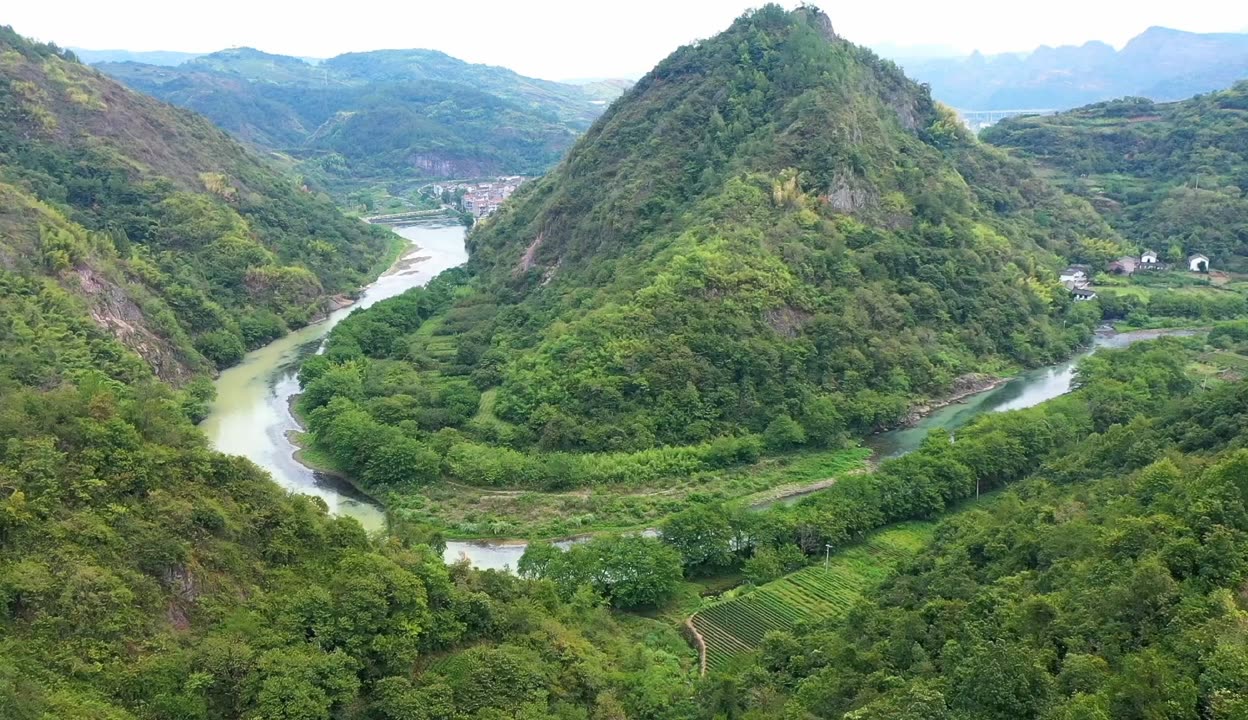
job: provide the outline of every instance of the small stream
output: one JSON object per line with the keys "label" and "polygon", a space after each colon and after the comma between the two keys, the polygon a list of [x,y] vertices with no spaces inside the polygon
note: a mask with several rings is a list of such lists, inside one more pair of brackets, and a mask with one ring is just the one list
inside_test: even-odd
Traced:
{"label": "small stream", "polygon": [[[394,229],[414,247],[364,292],[358,302],[247,355],[241,363],[223,372],[217,382],[217,398],[201,427],[216,450],[249,458],[263,468],[285,489],[323,498],[332,513],[355,517],[370,532],[384,528],[383,508],[343,479],[307,468],[295,459],[296,447],[287,436],[300,429],[289,409],[290,398],[298,392],[297,371],[302,359],[319,351],[329,330],[350,313],[428,282],[439,273],[468,261],[462,225],[433,222]],[[982,414],[1030,407],[1070,391],[1076,362],[1103,347],[1125,347],[1135,342],[1165,335],[1192,335],[1195,331],[1141,331],[1121,334],[1098,334],[1089,348],[1063,363],[1022,373],[1003,384],[937,410],[912,427],[885,432],[864,441],[882,459],[901,455],[916,449],[932,429],[955,430]],[[484,569],[514,568],[528,544],[518,540],[448,541],[444,557],[449,563],[466,558],[476,567]],[[793,503],[805,495],[799,493],[774,502]],[[555,544],[566,547],[585,538],[576,537]]]}

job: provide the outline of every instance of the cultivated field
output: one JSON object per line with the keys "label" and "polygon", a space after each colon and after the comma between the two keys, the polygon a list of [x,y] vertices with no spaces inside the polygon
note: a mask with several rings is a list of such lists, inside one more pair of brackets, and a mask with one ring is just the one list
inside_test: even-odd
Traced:
{"label": "cultivated field", "polygon": [[862,593],[889,577],[903,561],[917,554],[927,541],[934,526],[928,523],[905,523],[874,533],[866,541],[833,554],[826,569],[822,562],[803,569],[729,600],[704,608],[692,617],[693,626],[702,634],[707,646],[708,669],[722,667],[736,657],[754,650],[768,631],[789,630],[802,623],[826,620],[841,616],[861,597]]}

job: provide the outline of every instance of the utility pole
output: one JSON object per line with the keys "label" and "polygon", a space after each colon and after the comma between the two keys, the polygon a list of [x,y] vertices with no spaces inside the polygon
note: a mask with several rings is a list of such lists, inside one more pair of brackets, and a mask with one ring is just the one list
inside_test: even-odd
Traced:
{"label": "utility pole", "polygon": [[830,552],[831,544],[825,544],[825,573],[829,570]]}

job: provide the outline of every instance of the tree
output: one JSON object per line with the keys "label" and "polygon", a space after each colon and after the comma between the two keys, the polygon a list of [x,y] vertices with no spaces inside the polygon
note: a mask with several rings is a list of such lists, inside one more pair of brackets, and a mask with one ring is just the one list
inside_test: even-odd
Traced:
{"label": "tree", "polygon": [[947,705],[945,697],[937,687],[927,683],[917,682],[906,685],[903,689],[888,692],[859,709],[844,714],[844,720],[948,720],[954,716]]}
{"label": "tree", "polygon": [[790,544],[784,544],[779,546],[764,546],[759,548],[752,557],[745,561],[743,565],[743,574],[748,581],[756,585],[767,583],[799,568],[806,564],[806,557],[796,545]]}
{"label": "tree", "polygon": [[619,608],[655,607],[663,603],[674,593],[683,575],[680,554],[659,540],[638,535],[602,536],[575,545],[566,552],[540,545],[531,553],[527,550],[520,562],[520,571],[527,575],[553,580],[566,599],[572,597],[581,586],[589,586]]}
{"label": "tree", "polygon": [[769,450],[776,451],[788,450],[806,443],[806,431],[792,417],[783,414],[774,418],[768,425],[764,433],[764,441]]}
{"label": "tree", "polygon": [[734,532],[728,516],[722,507],[702,505],[676,514],[663,523],[661,533],[663,541],[675,549],[680,555],[684,564],[693,570],[704,572],[712,572],[732,565],[735,559],[732,546]]}
{"label": "tree", "polygon": [[1197,690],[1195,682],[1172,660],[1151,649],[1133,655],[1126,659],[1122,670],[1109,685],[1110,706],[1112,718],[1125,720],[1175,720],[1197,716]]}
{"label": "tree", "polygon": [[417,441],[409,438],[397,438],[392,441],[381,445],[370,454],[365,467],[364,476],[370,484],[393,487],[426,485],[440,476],[441,459],[436,452]]}

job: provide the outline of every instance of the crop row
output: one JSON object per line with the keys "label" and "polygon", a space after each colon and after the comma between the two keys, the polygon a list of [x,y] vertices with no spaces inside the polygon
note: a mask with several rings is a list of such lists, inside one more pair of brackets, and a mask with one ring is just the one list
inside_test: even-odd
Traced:
{"label": "crop row", "polygon": [[720,668],[735,656],[752,651],[769,631],[790,631],[800,623],[831,619],[843,615],[868,590],[890,575],[901,562],[915,554],[930,534],[928,526],[909,524],[878,533],[863,543],[838,553],[828,563],[807,567],[728,601],[705,608],[694,616],[693,622],[706,641],[709,667]]}

